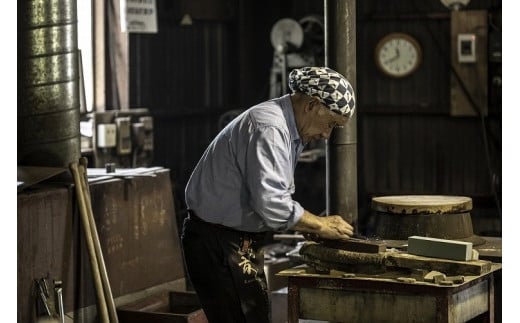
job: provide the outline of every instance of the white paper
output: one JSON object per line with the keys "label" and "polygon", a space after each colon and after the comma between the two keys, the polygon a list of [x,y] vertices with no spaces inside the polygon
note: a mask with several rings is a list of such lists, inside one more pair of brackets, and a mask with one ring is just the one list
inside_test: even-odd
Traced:
{"label": "white paper", "polygon": [[121,29],[123,32],[136,33],[158,33],[156,2],[155,0],[120,0],[121,8]]}

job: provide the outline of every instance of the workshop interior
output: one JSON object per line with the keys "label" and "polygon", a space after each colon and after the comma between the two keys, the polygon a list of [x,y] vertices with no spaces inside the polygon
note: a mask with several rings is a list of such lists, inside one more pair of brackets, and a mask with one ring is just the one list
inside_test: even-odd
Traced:
{"label": "workshop interior", "polygon": [[356,229],[350,241],[309,241],[298,231],[273,232],[264,250],[272,322],[502,322],[502,0],[264,0],[18,0],[17,31],[17,322],[208,322],[185,270],[180,239],[183,221],[188,215],[183,193],[192,170],[214,136],[244,110],[260,102],[290,93],[287,76],[292,69],[308,66],[329,66],[345,76],[355,89],[356,110],[346,127],[335,129],[329,139],[310,143],[302,153],[294,172],[295,200],[320,217],[338,213]]}

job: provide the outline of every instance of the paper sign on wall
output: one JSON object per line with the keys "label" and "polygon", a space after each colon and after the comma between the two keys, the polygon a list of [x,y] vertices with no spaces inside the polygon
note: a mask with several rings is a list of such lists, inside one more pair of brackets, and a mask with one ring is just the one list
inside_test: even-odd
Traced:
{"label": "paper sign on wall", "polygon": [[123,32],[138,33],[157,33],[158,30],[157,25],[157,21],[156,0],[120,0],[121,8],[121,29]]}

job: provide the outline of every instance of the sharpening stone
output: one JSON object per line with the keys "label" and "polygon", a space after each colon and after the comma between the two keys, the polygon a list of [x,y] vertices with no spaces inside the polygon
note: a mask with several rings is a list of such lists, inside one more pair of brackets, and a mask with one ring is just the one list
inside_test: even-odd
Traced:
{"label": "sharpening stone", "polygon": [[467,242],[419,236],[410,236],[408,239],[408,247],[407,251],[409,254],[421,256],[439,258],[462,261],[467,261],[472,259],[472,248],[473,246],[471,242]]}

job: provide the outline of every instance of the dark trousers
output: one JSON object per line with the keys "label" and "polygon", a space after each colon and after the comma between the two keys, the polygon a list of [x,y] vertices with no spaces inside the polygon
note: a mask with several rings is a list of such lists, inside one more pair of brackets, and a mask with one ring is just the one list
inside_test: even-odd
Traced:
{"label": "dark trousers", "polygon": [[245,322],[250,323],[257,322],[261,323],[270,322],[270,311],[269,300],[265,275],[263,267],[264,257],[262,249],[264,234],[253,234],[237,231],[205,222],[195,217],[190,213],[189,217],[184,220],[182,239],[184,258],[189,277],[197,294],[207,318],[212,323],[234,323]]}

